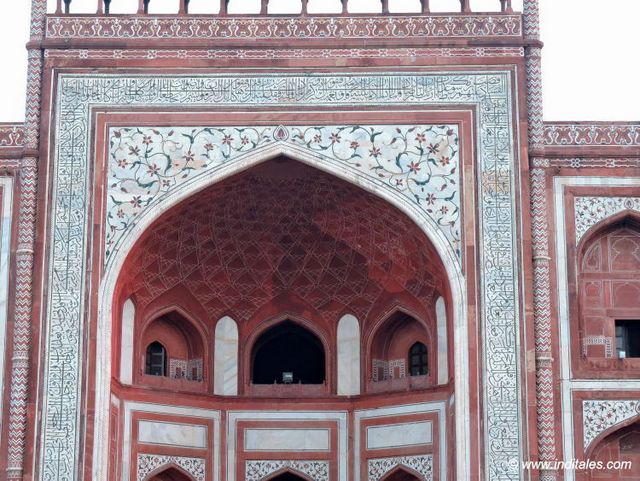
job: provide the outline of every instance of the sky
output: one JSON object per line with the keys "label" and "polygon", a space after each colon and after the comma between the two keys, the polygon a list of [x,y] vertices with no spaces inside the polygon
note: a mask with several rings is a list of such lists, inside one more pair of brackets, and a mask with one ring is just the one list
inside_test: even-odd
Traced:
{"label": "sky", "polygon": [[[640,121],[640,6],[639,0],[540,0],[543,48],[543,69],[544,115],[546,121],[614,121]],[[26,54],[25,45],[28,39],[29,0],[0,1],[0,44],[5,62],[4,72],[0,79],[0,122],[22,122],[24,118],[24,106],[26,85]],[[150,6],[153,13],[176,12],[178,0],[151,0]],[[469,0],[473,11],[491,11],[499,8],[500,0]],[[137,8],[137,0],[112,0],[112,12],[126,13]],[[260,0],[231,0],[230,12],[240,12],[244,8],[259,8]],[[460,0],[430,0],[432,10],[454,11]],[[72,0],[72,7],[77,13],[95,11],[96,0]],[[365,11],[372,5],[379,7],[379,0],[351,0],[351,11]],[[191,10],[206,12],[210,5],[218,4],[217,0],[191,0]],[[309,0],[310,13],[319,5],[339,8],[340,0]],[[270,0],[275,12],[283,12],[292,4],[292,0]],[[397,4],[419,6],[419,0],[390,0],[392,11]],[[514,9],[521,11],[523,0],[513,0]],[[55,8],[55,0],[49,0],[51,8]]]}

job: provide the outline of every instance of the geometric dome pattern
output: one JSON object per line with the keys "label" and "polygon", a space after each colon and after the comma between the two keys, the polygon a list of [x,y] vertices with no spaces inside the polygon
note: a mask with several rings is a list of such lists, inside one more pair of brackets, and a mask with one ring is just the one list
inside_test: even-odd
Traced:
{"label": "geometric dome pattern", "polygon": [[407,216],[385,201],[345,181],[285,157],[258,165],[201,191],[166,213],[151,227],[130,253],[125,270],[130,274],[123,291],[143,307],[178,286],[190,291],[214,322],[227,314],[239,322],[254,320],[260,309],[275,299],[295,298],[326,320],[336,320],[347,311],[364,321],[388,299],[402,293],[426,309],[433,304],[436,293],[442,292],[443,269],[439,258],[426,236]]}

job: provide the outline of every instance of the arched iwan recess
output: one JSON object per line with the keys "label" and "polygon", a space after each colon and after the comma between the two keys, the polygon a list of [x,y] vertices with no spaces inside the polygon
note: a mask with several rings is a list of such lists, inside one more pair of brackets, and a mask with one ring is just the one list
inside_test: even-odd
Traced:
{"label": "arched iwan recess", "polygon": [[[372,208],[378,206],[381,212],[391,207],[379,198],[382,197],[401,209],[408,217],[395,214],[394,218],[414,221],[413,228],[419,227],[423,229],[423,236],[426,232],[433,243],[435,258],[444,259],[443,277],[452,283],[450,287],[452,306],[454,306],[454,320],[455,334],[461,348],[461,352],[465,352],[466,340],[461,323],[464,318],[462,314],[465,305],[462,292],[462,277],[457,267],[457,262],[454,255],[446,245],[442,235],[434,228],[429,220],[411,200],[405,198],[378,185],[372,184],[366,179],[359,177],[358,184],[370,192],[376,192],[379,196],[369,196],[365,202],[359,202],[354,205]],[[125,257],[119,258],[118,253],[108,268],[102,288],[101,309],[102,314],[100,324],[108,333],[108,324],[113,311],[111,305],[112,299],[110,295],[116,291],[115,286],[117,275],[121,266],[125,264]],[[210,195],[221,195],[225,198],[225,193],[241,189],[244,182],[252,188],[260,183],[249,184],[247,178],[237,179],[237,183],[228,184],[224,182],[211,186],[212,183],[229,174],[233,171],[230,166],[207,179],[207,184],[203,184],[199,187],[192,186],[188,193],[192,194],[209,185],[207,190],[212,189]],[[103,381],[110,371],[109,358],[103,355],[105,347],[110,345],[110,341],[99,336],[99,358],[106,358],[107,362],[99,363],[100,368],[97,379],[98,387],[97,401],[99,406],[107,398]],[[155,212],[156,218],[147,213],[139,218],[135,228],[123,237],[125,245],[138,238],[142,243],[147,233],[143,230],[151,225],[153,221],[163,222],[157,218],[158,212]],[[456,389],[460,389],[460,395],[456,397],[456,409],[465,412],[467,404],[467,389],[464,382],[456,378],[457,382]],[[322,168],[332,170],[334,174],[344,178],[354,179],[346,170],[341,172],[336,166],[317,165],[317,159],[310,157],[302,160]],[[233,318],[240,323],[240,317],[246,322],[258,322],[251,318],[256,311],[249,311],[244,308],[247,304],[234,304],[242,308],[237,310],[239,317],[233,314]],[[340,181],[334,179],[324,181],[326,174],[318,175],[316,171],[313,176],[314,182],[321,180],[320,188],[331,188]],[[99,414],[96,420],[96,433],[104,433],[106,428],[105,417]],[[169,206],[187,197],[186,190],[173,198],[168,197]],[[279,288],[287,285],[287,278],[281,276],[273,280],[273,285]],[[291,160],[287,165],[279,171],[296,172],[301,168],[297,166],[291,169]],[[373,271],[380,277],[376,282],[386,277],[384,269],[377,269]],[[412,280],[412,286],[421,286],[421,281],[414,283],[415,276],[412,272],[410,277],[406,277],[407,281]],[[344,306],[333,306],[327,304],[333,312],[340,311],[344,312]],[[171,210],[164,207],[162,218],[172,215]],[[293,267],[291,272],[296,273],[295,263],[281,264]],[[464,376],[467,371],[466,362],[461,367]],[[96,448],[97,459],[102,455],[99,448]],[[194,203],[201,198],[200,195],[192,197]],[[117,253],[134,250],[130,249],[119,249]],[[301,217],[310,218],[307,213],[301,213]],[[346,204],[344,212],[348,212],[350,206]],[[261,159],[255,158],[251,162],[258,163]],[[184,214],[180,217],[188,220],[189,216]],[[211,205],[210,199],[205,198],[207,205]],[[318,304],[314,309],[323,308],[322,304]],[[126,294],[126,289],[121,289],[117,291]],[[369,307],[360,305],[360,309],[369,309]],[[376,214],[364,218],[376,218]],[[265,168],[260,174],[269,172]],[[339,300],[338,296],[333,296],[332,299]],[[465,430],[464,425],[460,425],[461,430]],[[408,262],[404,264],[410,267],[411,263]],[[134,268],[127,271],[136,272]],[[330,225],[324,226],[330,230]],[[239,169],[239,165],[232,168]],[[327,216],[328,220],[334,216]],[[406,247],[403,251],[410,251]],[[391,248],[387,252],[394,252]],[[397,271],[393,274],[397,278]],[[119,298],[115,301],[122,302]],[[462,360],[459,356],[458,363]],[[351,245],[343,241],[347,246]],[[292,250],[287,252],[295,253]],[[196,208],[195,203],[193,213]],[[141,236],[144,231],[145,235]],[[321,288],[318,292],[322,292]]]}

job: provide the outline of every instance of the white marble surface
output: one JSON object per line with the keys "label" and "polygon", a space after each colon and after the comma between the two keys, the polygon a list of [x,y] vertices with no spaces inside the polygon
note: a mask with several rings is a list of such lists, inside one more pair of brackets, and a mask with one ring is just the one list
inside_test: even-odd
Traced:
{"label": "white marble surface", "polygon": [[131,299],[127,299],[123,306],[122,313],[122,317],[120,365],[120,380],[122,384],[131,385],[133,376],[133,342],[134,334],[135,312],[135,307]]}
{"label": "white marble surface", "polygon": [[330,431],[327,429],[245,429],[244,433],[245,437],[245,451],[326,451],[330,449]]}
{"label": "white marble surface", "polygon": [[138,423],[138,441],[147,444],[155,444],[194,448],[207,448],[207,427],[202,425],[170,423],[141,420]]}
{"label": "white marble surface", "polygon": [[227,395],[234,396],[238,394],[238,330],[235,321],[226,315],[217,323],[215,333],[214,358],[214,393],[218,395]]}
{"label": "white marble surface", "polygon": [[347,396],[360,394],[360,331],[358,320],[353,315],[347,314],[340,319],[337,332],[337,389],[338,395],[345,395]]}
{"label": "white marble surface", "polygon": [[[0,386],[4,386],[5,366],[6,337],[8,310],[8,296],[9,272],[11,225],[12,213],[13,179],[9,177],[2,177],[0,180],[0,187],[2,187],[3,200],[1,205],[2,209],[0,220]],[[3,390],[0,388],[0,428],[2,428],[2,423],[4,407],[3,396]]]}
{"label": "white marble surface", "polygon": [[[131,481],[131,462],[133,461],[132,452],[134,414],[138,412],[167,414],[168,415],[184,416],[208,419],[213,422],[212,437],[212,446],[221,446],[221,433],[220,429],[221,421],[221,411],[215,410],[183,406],[167,405],[130,401],[123,401],[123,426],[122,449],[120,455],[122,460],[119,481]],[[213,465],[212,477],[211,481],[222,481],[222,476],[220,459],[221,453],[221,449],[209,449],[207,457]],[[107,479],[94,474],[92,479]]]}
{"label": "white marble surface", "polygon": [[448,350],[447,327],[446,306],[443,298],[439,297],[436,302],[437,336],[437,352],[438,364],[437,383],[440,385],[447,384],[449,376],[448,367]]}
{"label": "white marble surface", "polygon": [[367,449],[379,449],[427,444],[432,444],[432,423],[428,421],[407,423],[377,426],[371,426],[367,428]]}

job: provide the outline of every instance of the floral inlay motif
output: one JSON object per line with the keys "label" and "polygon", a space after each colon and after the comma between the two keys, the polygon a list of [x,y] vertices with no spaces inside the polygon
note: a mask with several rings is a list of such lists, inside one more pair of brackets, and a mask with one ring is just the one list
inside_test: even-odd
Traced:
{"label": "floral inlay motif", "polygon": [[245,467],[246,472],[245,477],[245,481],[259,481],[276,472],[289,469],[294,472],[297,471],[306,475],[315,481],[329,481],[329,461],[281,460],[262,460],[260,461],[247,461]]}
{"label": "floral inlay motif", "polygon": [[408,456],[371,459],[368,462],[368,481],[378,481],[395,468],[399,466],[405,466],[422,475],[425,481],[433,481],[433,459],[432,455],[423,455],[421,456]]}
{"label": "floral inlay motif", "polygon": [[575,197],[574,202],[576,237],[576,242],[579,242],[589,228],[608,217],[626,210],[631,210],[640,212],[640,197],[597,197]]}
{"label": "floral inlay motif", "polygon": [[165,466],[175,465],[192,475],[195,481],[205,481],[206,477],[206,473],[205,460],[201,458],[197,458],[159,455],[149,454],[138,454],[137,461],[137,481],[144,481],[149,474],[154,472]]}
{"label": "floral inlay motif", "polygon": [[583,443],[585,452],[596,437],[608,429],[616,425],[634,417],[640,415],[640,401],[636,400],[585,400],[583,403]]}
{"label": "floral inlay motif", "polygon": [[173,189],[230,161],[276,143],[292,144],[310,151],[317,157],[345,163],[353,170],[382,182],[409,197],[423,208],[441,228],[458,253],[460,240],[459,142],[457,127],[444,125],[400,126],[358,126],[279,126],[251,127],[160,127],[156,128],[126,127],[114,128],[110,131],[106,245],[105,256],[107,261],[122,234],[134,224],[138,216],[149,206],[157,203]]}

